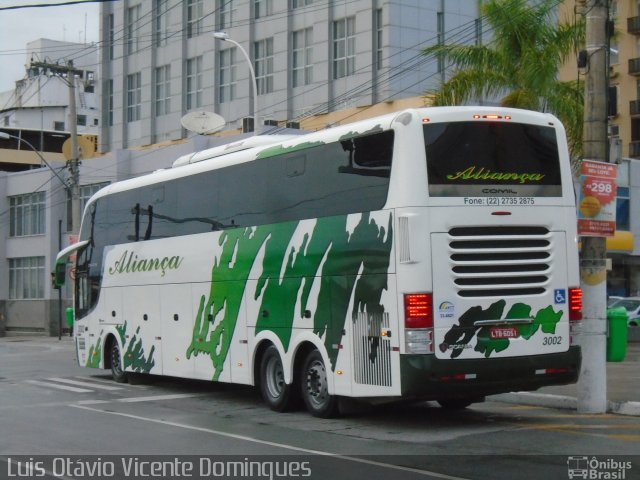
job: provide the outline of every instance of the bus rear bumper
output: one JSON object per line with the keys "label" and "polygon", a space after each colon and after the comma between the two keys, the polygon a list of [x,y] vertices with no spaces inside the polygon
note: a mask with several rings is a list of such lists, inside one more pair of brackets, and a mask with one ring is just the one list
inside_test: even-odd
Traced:
{"label": "bus rear bumper", "polygon": [[530,356],[472,360],[441,360],[432,355],[401,355],[402,395],[419,397],[428,400],[469,397],[482,397],[488,395],[517,391],[532,391],[545,386],[575,383],[578,379],[581,362],[581,351],[579,346],[571,346],[567,352]]}

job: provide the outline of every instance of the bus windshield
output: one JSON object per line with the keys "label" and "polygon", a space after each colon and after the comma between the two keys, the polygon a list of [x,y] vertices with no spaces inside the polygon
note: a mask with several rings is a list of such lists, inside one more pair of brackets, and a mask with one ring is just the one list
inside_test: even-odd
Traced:
{"label": "bus windshield", "polygon": [[428,171],[429,195],[437,197],[484,196],[502,195],[521,197],[553,197],[562,195],[560,165],[555,128],[548,126],[502,122],[461,121],[445,123],[430,123],[423,126]]}

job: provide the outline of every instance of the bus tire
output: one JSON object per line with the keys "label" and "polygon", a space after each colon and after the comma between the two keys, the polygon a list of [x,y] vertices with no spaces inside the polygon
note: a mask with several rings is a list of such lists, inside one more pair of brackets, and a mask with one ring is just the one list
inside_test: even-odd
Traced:
{"label": "bus tire", "polygon": [[283,365],[277,348],[271,344],[265,351],[262,357],[260,365],[260,389],[262,398],[272,411],[283,412],[290,410],[293,404],[293,386],[285,382]]}
{"label": "bus tire", "polygon": [[303,364],[300,383],[301,387],[301,392],[306,408],[313,416],[321,418],[328,418],[335,417],[338,413],[338,398],[334,395],[330,395],[328,391],[328,380],[326,370],[322,356],[319,351],[314,349],[307,356]]}
{"label": "bus tire", "polygon": [[112,377],[115,382],[120,383],[126,383],[128,379],[127,373],[123,369],[122,357],[120,353],[120,349],[117,341],[114,339],[111,344],[110,353],[110,360]]}

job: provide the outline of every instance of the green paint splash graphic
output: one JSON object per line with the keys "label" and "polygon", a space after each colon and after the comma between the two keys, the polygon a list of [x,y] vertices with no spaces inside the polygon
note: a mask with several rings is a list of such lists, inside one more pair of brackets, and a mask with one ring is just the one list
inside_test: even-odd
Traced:
{"label": "green paint splash graphic", "polygon": [[138,327],[134,336],[133,336],[128,344],[127,349],[124,355],[124,369],[131,367],[133,372],[149,373],[155,364],[153,357],[156,346],[152,346],[148,356],[145,358],[141,337],[139,339],[140,327]]}
{"label": "green paint splash graphic", "polygon": [[[454,325],[444,336],[444,340],[440,347],[443,352],[452,346],[451,358],[457,358],[463,351],[465,346],[477,335],[477,342],[475,350],[483,354],[487,359],[492,353],[506,350],[510,345],[510,339],[506,338],[495,339],[491,338],[491,327],[474,327],[475,321],[501,319],[506,303],[503,299],[492,304],[486,309],[476,306],[470,308],[460,317],[458,325]],[[551,305],[540,310],[533,316],[531,312],[531,306],[521,303],[516,303],[509,310],[505,316],[505,320],[512,319],[531,319],[533,323],[516,325],[517,335],[525,340],[529,340],[538,330],[548,334],[555,333],[557,325],[563,315],[563,311],[556,312]]]}
{"label": "green paint splash graphic", "polygon": [[99,337],[95,344],[90,347],[86,364],[86,367],[91,368],[99,368],[102,359],[101,340]]}
{"label": "green paint splash graphic", "polygon": [[[314,281],[321,282],[317,308],[313,314],[313,332],[324,338],[333,368],[339,351],[332,347],[340,341],[348,313],[349,302],[355,287],[355,298],[352,317],[358,312],[379,313],[385,310],[380,304],[381,293],[386,288],[392,241],[392,217],[390,213],[387,229],[376,224],[369,214],[362,214],[360,221],[350,235],[346,215],[317,219],[312,233],[303,235],[299,247],[288,249],[299,225],[295,222],[226,231],[220,236],[219,243],[223,248],[213,267],[211,287],[208,298],[201,298],[196,318],[192,341],[187,351],[187,358],[202,353],[210,356],[214,369],[213,381],[219,379],[230,348],[249,274],[260,250],[264,247],[264,258],[255,291],[249,292],[255,300],[261,299],[255,334],[265,330],[273,331],[281,340],[284,347],[288,351],[294,319],[304,317],[309,305],[309,298]],[[295,308],[299,295],[301,300],[300,310],[296,312]]]}

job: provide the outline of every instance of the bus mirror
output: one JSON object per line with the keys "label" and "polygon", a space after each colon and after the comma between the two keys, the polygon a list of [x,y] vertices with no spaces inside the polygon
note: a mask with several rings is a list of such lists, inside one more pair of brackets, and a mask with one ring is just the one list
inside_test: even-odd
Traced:
{"label": "bus mirror", "polygon": [[66,263],[61,262],[56,264],[54,273],[52,271],[52,281],[54,289],[59,289],[65,284],[66,270]]}

